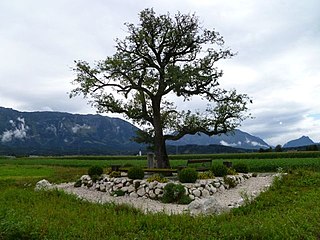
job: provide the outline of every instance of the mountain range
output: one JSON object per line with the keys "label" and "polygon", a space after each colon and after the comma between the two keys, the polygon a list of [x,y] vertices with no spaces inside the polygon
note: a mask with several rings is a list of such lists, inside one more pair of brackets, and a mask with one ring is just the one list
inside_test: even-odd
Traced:
{"label": "mountain range", "polygon": [[[135,135],[138,128],[126,121],[121,119],[98,115],[84,115],[59,112],[20,112],[12,109],[0,107],[0,155],[66,155],[70,154],[85,155],[92,155],[105,154],[109,155],[128,154],[136,154],[140,151],[145,152],[147,146],[130,141]],[[227,152],[240,152],[270,147],[267,143],[260,138],[249,134],[237,129],[231,133],[210,137],[204,134],[188,135],[177,141],[167,141],[168,153],[195,153],[196,149],[204,153]]]}
{"label": "mountain range", "polygon": [[131,124],[119,118],[112,118],[99,115],[84,115],[56,112],[19,112],[15,110],[0,107],[0,154],[20,154],[51,155],[74,154],[131,154],[138,151],[143,146],[130,140],[135,134],[137,128]]}

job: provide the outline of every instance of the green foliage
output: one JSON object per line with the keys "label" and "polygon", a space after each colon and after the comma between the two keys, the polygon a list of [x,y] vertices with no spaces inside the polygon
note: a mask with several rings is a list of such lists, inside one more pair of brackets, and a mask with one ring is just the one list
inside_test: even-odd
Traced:
{"label": "green foliage", "polygon": [[112,178],[116,178],[121,177],[121,172],[117,171],[113,171],[108,175]]}
{"label": "green foliage", "polygon": [[128,174],[128,178],[133,179],[143,179],[144,177],[144,172],[142,168],[138,167],[131,167],[130,169],[129,167]]}
{"label": "green foliage", "polygon": [[117,190],[111,193],[111,195],[116,196],[124,196],[125,194],[126,193],[122,190],[120,189],[118,190]]}
{"label": "green foliage", "polygon": [[283,150],[281,145],[277,145],[274,150],[276,152],[282,152]]}
{"label": "green foliage", "polygon": [[[224,47],[224,41],[218,32],[203,28],[195,15],[179,13],[171,17],[170,14],[156,15],[153,9],[145,9],[139,13],[140,23],[136,25],[127,23],[127,31],[129,35],[122,40],[118,39],[116,43],[116,53],[106,58],[94,66],[85,61],[76,61],[74,69],[76,76],[73,82],[77,87],[71,91],[70,97],[74,97],[79,95],[90,96],[100,112],[121,113],[138,124],[151,126],[139,132],[134,141],[153,144],[160,166],[168,165],[166,153],[160,146],[167,140],[199,131],[209,134],[219,134],[221,130],[228,131],[235,129],[242,121],[248,117],[246,113],[250,100],[246,94],[239,94],[234,90],[229,91],[221,88],[218,82],[223,73],[216,66],[217,61],[235,56],[230,49]],[[199,96],[211,102],[205,110],[205,114],[189,111],[178,111],[174,101],[170,101],[165,96],[169,94],[175,94],[189,100],[194,96]],[[168,128],[174,135],[162,134]],[[118,92],[123,98],[115,97],[112,91]],[[161,124],[154,124],[157,120]],[[154,144],[157,140],[161,144]]]}
{"label": "green foliage", "polygon": [[103,174],[103,168],[100,166],[93,166],[89,168],[88,170],[88,174],[92,179],[93,177],[94,176],[99,176]]}
{"label": "green foliage", "polygon": [[215,177],[212,171],[205,171],[207,172],[202,172],[198,173],[198,179],[214,179]]}
{"label": "green foliage", "polygon": [[249,168],[247,164],[239,162],[240,163],[235,163],[233,167],[234,168],[236,172],[241,173],[247,173],[249,172]]}
{"label": "green foliage", "polygon": [[181,184],[168,183],[164,188],[164,193],[162,198],[162,202],[166,203],[170,203],[189,204],[191,201],[191,199],[186,195],[185,194],[186,191],[184,186]]}
{"label": "green foliage", "polygon": [[148,178],[147,181],[150,182],[156,181],[162,183],[167,183],[168,181],[168,179],[159,174],[154,174]]}
{"label": "green foliage", "polygon": [[180,182],[185,183],[195,183],[198,177],[198,173],[197,173],[196,169],[192,168],[185,168],[178,172],[178,178]]}
{"label": "green foliage", "polygon": [[238,175],[237,171],[233,168],[227,168],[227,175]]}
{"label": "green foliage", "polygon": [[211,170],[216,177],[223,177],[227,175],[228,173],[228,168],[224,165],[220,165],[221,164],[217,165],[213,165]]}

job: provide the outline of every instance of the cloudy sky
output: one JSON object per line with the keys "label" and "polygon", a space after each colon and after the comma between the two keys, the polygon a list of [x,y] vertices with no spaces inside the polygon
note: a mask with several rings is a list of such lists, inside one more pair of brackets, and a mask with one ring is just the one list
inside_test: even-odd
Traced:
{"label": "cloudy sky", "polygon": [[262,138],[271,145],[283,144],[290,140],[306,135],[316,142],[320,141],[320,0],[267,0],[144,0],[53,0],[0,0],[0,106],[16,109],[22,111],[40,111],[47,110],[77,113],[96,113],[81,97],[70,99],[67,94],[73,87],[70,83],[75,76],[71,70],[74,60],[85,60],[89,62],[100,60],[114,53],[115,38],[123,38],[126,34],[125,22],[138,23],[138,12],[144,9],[153,7],[157,13],[196,13],[205,28],[214,28],[224,37],[226,45],[239,55],[220,64],[225,73],[220,82],[223,87],[236,89],[242,93],[247,93],[253,101],[249,111],[255,119],[247,119],[239,129]]}

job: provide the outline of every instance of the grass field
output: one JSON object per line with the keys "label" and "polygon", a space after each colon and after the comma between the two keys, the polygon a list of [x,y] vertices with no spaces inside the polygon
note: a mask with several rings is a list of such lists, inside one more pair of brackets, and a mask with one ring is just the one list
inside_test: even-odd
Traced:
{"label": "grass field", "polygon": [[[144,167],[148,166],[147,165],[146,157],[123,157],[123,159],[118,156],[113,157],[105,156],[106,157],[101,156],[99,157],[64,157],[54,158],[46,157],[24,158],[0,158],[0,165],[14,165],[49,166],[53,166],[83,168],[87,168],[94,165],[97,165],[105,168],[114,164],[118,164],[124,166],[134,165]],[[279,153],[282,158],[262,158],[264,159],[251,158],[245,159],[225,158],[225,156],[229,156],[231,154],[219,154],[219,159],[215,155],[192,155],[188,158],[207,158],[210,156],[213,160],[213,164],[222,164],[223,161],[230,161],[237,164],[239,162],[247,164],[251,172],[275,172],[280,167],[287,171],[287,170],[301,168],[308,168],[316,171],[320,171],[320,157],[298,158],[285,158],[283,154]],[[170,163],[172,168],[182,165],[186,165],[187,159],[184,155],[171,157]],[[239,154],[235,154],[235,156],[239,156]],[[259,155],[257,154],[253,154],[254,156]]]}
{"label": "grass field", "polygon": [[[33,191],[34,186],[37,181],[45,178],[52,182],[61,182],[74,181],[87,171],[89,165],[99,165],[105,167],[115,163],[139,165],[146,165],[146,161],[140,159],[114,160],[33,158],[29,159],[11,159],[1,158],[0,163],[0,239],[319,239],[320,235],[320,173],[320,160],[316,158],[287,159],[283,158],[275,159],[236,159],[231,162],[245,161],[251,169],[256,171],[269,169],[273,171],[279,167],[294,169],[281,180],[277,180],[269,191],[262,194],[250,205],[235,209],[231,213],[218,216],[203,216],[193,217],[186,215],[170,216],[160,213],[146,215],[125,205],[119,206],[112,204],[99,205],[82,201],[58,191],[38,192]],[[170,165],[174,166],[185,163],[185,160],[173,160]],[[220,163],[225,160],[216,160]]]}

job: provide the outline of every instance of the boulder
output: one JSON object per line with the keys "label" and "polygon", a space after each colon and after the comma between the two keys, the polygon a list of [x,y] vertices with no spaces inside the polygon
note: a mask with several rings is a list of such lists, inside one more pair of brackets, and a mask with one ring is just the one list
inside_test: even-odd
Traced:
{"label": "boulder", "polygon": [[191,215],[195,215],[202,214],[206,215],[213,214],[219,214],[227,210],[221,206],[215,198],[211,197],[207,198],[201,199],[197,199],[192,202],[188,205],[188,209]]}
{"label": "boulder", "polygon": [[44,179],[36,183],[35,190],[36,191],[43,190],[47,190],[53,187],[52,186],[52,185],[48,180]]}

